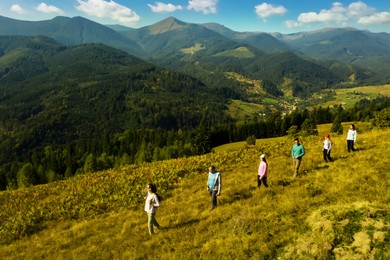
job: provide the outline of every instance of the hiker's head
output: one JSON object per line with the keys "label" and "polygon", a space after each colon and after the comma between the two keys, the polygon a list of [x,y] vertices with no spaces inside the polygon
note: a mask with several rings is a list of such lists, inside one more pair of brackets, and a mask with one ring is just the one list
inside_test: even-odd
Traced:
{"label": "hiker's head", "polygon": [[155,193],[156,191],[156,185],[155,185],[151,183],[150,182],[147,186],[147,188],[148,192],[152,192]]}

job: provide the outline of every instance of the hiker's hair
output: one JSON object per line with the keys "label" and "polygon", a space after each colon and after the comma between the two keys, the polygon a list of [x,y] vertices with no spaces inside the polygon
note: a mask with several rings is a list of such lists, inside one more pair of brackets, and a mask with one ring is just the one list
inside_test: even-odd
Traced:
{"label": "hiker's hair", "polygon": [[149,183],[148,186],[150,186],[153,193],[156,193],[157,189],[156,185],[152,183]]}

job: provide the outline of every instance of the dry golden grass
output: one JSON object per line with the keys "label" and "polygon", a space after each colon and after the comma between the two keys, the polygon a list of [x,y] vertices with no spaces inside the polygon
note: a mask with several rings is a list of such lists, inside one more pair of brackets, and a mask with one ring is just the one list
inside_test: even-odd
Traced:
{"label": "dry golden grass", "polygon": [[[241,145],[236,148],[225,149],[206,156],[206,161],[215,162],[223,177],[223,188],[218,207],[210,213],[209,208],[210,199],[206,189],[206,169],[181,180],[163,201],[157,213],[157,219],[164,228],[156,231],[156,236],[148,237],[146,218],[142,202],[132,209],[117,208],[89,218],[48,223],[42,231],[11,243],[0,245],[0,259],[216,259],[390,259],[389,232],[389,209],[390,193],[388,188],[390,168],[388,158],[390,148],[389,130],[367,130],[362,123],[356,123],[358,131],[357,152],[351,153],[346,152],[345,135],[333,136],[334,148],[332,155],[336,161],[329,163],[323,162],[321,151],[323,133],[328,132],[331,125],[319,126],[320,136],[301,138],[307,153],[303,159],[300,178],[293,178],[290,154],[292,140],[288,137],[258,140],[256,146]],[[269,166],[268,188],[256,188],[258,157],[261,153],[267,153]]]}

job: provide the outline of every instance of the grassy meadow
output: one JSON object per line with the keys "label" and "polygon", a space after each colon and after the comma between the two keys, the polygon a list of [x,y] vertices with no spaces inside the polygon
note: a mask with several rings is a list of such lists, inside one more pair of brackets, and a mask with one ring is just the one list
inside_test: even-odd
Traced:
{"label": "grassy meadow", "polygon": [[342,105],[347,108],[352,108],[356,102],[364,98],[374,99],[380,96],[390,96],[390,84],[385,85],[377,86],[367,86],[351,88],[335,89],[336,94],[334,100],[326,102],[321,106],[327,106]]}
{"label": "grassy meadow", "polygon": [[[358,131],[356,152],[347,153],[345,137],[348,124],[344,124],[344,135],[331,136],[333,143],[332,156],[335,162],[325,163],[322,158],[322,135],[330,130],[331,125],[319,125],[319,136],[302,138],[306,151],[298,178],[293,178],[292,160],[290,155],[293,142],[291,137],[258,140],[254,146],[238,143],[217,147],[212,154],[125,167],[92,174],[77,176],[72,179],[15,191],[0,192],[0,259],[329,259],[390,259],[390,253],[390,193],[389,162],[390,146],[389,129],[371,130],[364,123],[354,123]],[[156,182],[160,193],[164,198],[156,216],[162,228],[152,238],[148,235],[146,214],[143,210],[143,197],[147,183]],[[210,199],[206,190],[207,166],[213,164],[220,170],[223,180],[223,189],[216,209],[209,211]],[[269,187],[256,188],[256,179],[259,157],[261,153],[266,153],[269,166],[268,179]]]}

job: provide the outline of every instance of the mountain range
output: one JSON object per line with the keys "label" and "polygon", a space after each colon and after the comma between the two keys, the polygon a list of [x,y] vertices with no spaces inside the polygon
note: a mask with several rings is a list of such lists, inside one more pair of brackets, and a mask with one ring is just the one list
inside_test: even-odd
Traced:
{"label": "mountain range", "polygon": [[[350,76],[355,72],[355,66],[370,75],[370,83],[378,83],[388,82],[390,78],[387,68],[390,62],[390,34],[384,33],[373,33],[352,28],[328,28],[323,30],[290,34],[251,32],[237,32],[216,23],[195,24],[183,22],[171,17],[154,24],[137,29],[114,25],[109,26],[100,24],[81,17],[56,17],[50,20],[32,22],[16,20],[5,17],[0,17],[0,35],[42,35],[53,39],[64,45],[73,45],[89,43],[100,43],[123,50],[135,56],[158,65],[164,66],[190,74],[200,75],[216,67],[225,71],[231,69],[232,65],[221,64],[221,58],[229,63],[240,63],[240,74],[243,69],[245,74],[256,79],[264,78],[264,74],[256,75],[257,71],[272,70],[280,69],[281,66],[272,67],[274,62],[269,65],[269,59],[275,60],[273,55],[278,54],[277,59],[284,55],[281,59],[290,62],[293,58],[295,63],[309,62],[311,67],[314,62],[330,70],[333,66],[337,67],[336,74],[340,68],[340,62],[349,66],[342,66],[348,68]],[[263,64],[258,60],[267,60],[267,64]],[[216,58],[215,62],[210,62],[211,57]],[[238,62],[231,57],[240,58]],[[203,67],[204,62],[210,65]],[[329,86],[335,82],[327,82]],[[361,71],[356,72],[360,75]],[[359,75],[357,79],[359,84]]]}

